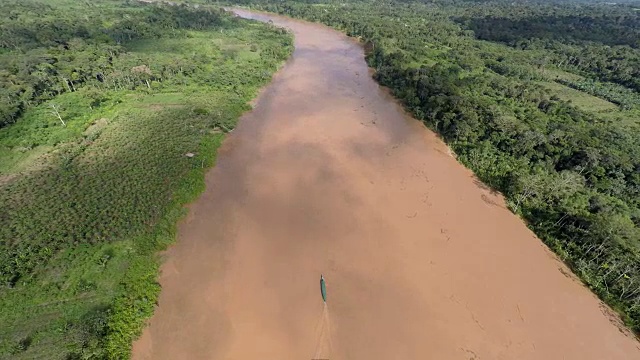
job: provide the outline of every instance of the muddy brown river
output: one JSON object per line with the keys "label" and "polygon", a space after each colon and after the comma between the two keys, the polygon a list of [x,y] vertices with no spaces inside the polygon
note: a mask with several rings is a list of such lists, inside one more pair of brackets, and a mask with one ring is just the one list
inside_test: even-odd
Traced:
{"label": "muddy brown river", "polygon": [[[179,227],[178,242],[167,253],[160,280],[162,287],[158,308],[141,338],[134,344],[134,359],[292,360],[297,359],[375,360],[452,359],[470,360],[611,359],[640,359],[640,343],[616,325],[608,311],[543,245],[518,217],[509,212],[500,196],[483,187],[436,136],[406,114],[370,77],[361,46],[349,38],[324,26],[276,16],[238,11],[239,15],[291,28],[296,36],[294,55],[259,97],[254,110],[246,114],[220,150],[217,165],[206,175],[207,191],[191,206],[189,215]],[[318,282],[321,272],[327,280],[328,307],[324,309]]]}

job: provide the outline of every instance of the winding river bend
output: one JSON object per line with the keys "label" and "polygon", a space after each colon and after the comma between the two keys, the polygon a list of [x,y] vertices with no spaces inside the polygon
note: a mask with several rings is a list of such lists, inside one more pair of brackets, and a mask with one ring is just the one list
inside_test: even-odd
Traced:
{"label": "winding river bend", "polygon": [[[605,306],[580,283],[504,205],[503,199],[478,183],[471,172],[456,162],[445,145],[417,121],[412,119],[370,78],[360,45],[345,36],[323,26],[276,16],[237,10],[239,15],[284,26],[294,30],[296,51],[259,98],[253,111],[246,114],[221,148],[216,166],[207,176],[207,191],[191,207],[189,216],[179,227],[179,242],[169,250],[162,268],[160,305],[143,335],[134,345],[134,359],[180,359],[277,360],[322,358],[359,360],[470,359],[576,359],[640,359],[639,342],[616,326]],[[321,272],[327,280],[328,313],[324,313],[318,282]]]}

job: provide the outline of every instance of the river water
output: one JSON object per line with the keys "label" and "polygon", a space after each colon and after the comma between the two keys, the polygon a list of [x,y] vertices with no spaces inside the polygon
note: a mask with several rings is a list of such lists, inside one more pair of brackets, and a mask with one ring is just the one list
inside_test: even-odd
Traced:
{"label": "river water", "polygon": [[[410,117],[371,79],[360,44],[325,26],[275,16],[238,10],[240,16],[268,21],[294,30],[296,51],[220,148],[217,166],[206,175],[207,190],[191,207],[187,219],[180,224],[177,244],[167,252],[161,275],[162,292],[156,312],[133,351],[134,359],[177,359],[274,360],[325,358],[347,360],[478,359],[640,359],[640,344],[616,326],[606,308],[554,257],[517,217],[506,209],[502,198],[484,187],[452,157],[447,147],[431,132]],[[321,272],[327,281],[327,305],[324,309],[319,286]]]}

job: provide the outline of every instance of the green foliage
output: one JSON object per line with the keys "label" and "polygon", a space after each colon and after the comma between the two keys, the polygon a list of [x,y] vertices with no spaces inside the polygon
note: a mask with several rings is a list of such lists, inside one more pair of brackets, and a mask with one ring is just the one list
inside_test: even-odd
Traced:
{"label": "green foliage", "polygon": [[640,92],[640,70],[637,66],[640,61],[640,13],[627,6],[612,6],[608,4],[595,4],[588,6],[571,2],[560,4],[523,4],[514,9],[498,3],[489,3],[476,7],[464,7],[454,19],[465,27],[472,30],[478,39],[500,42],[519,49],[545,49],[545,61],[574,72],[578,72],[599,80],[613,82]]}
{"label": "green foliage", "polygon": [[[160,289],[156,281],[159,264],[157,253],[175,240],[175,225],[185,212],[183,206],[204,190],[204,172],[215,163],[215,152],[249,102],[292,50],[292,38],[287,32],[268,25],[238,19],[219,10],[182,6],[130,5],[109,1],[80,5],[58,1],[50,6],[35,2],[3,4],[13,16],[1,22],[3,30],[20,28],[28,34],[11,40],[21,51],[11,49],[0,55],[11,54],[16,64],[27,63],[31,54],[56,54],[52,69],[41,78],[49,85],[22,106],[13,124],[0,129],[0,317],[0,359],[127,359],[133,339],[137,337],[153,309]],[[64,69],[72,68],[73,86],[51,88]],[[31,38],[38,27],[47,29],[46,34]],[[50,16],[62,16],[58,28]],[[77,75],[82,65],[90,75]],[[95,59],[108,56],[106,64]],[[77,5],[82,11],[67,11]],[[58,40],[67,45],[51,45]],[[233,48],[233,58],[225,54]],[[99,70],[102,81],[94,76]]]}
{"label": "green foliage", "polygon": [[569,83],[562,80],[557,80],[554,82],[541,82],[541,84],[555,94],[559,99],[564,100],[579,109],[588,112],[592,112],[601,114],[608,113],[622,113],[617,111],[617,107],[615,103],[605,100],[601,97],[596,97],[588,92],[582,91],[572,86],[568,85]]}
{"label": "green foliage", "polygon": [[556,82],[568,86],[572,88],[601,98],[609,101],[619,106],[623,109],[627,110],[640,107],[640,93],[616,84],[599,82],[591,80],[573,81],[562,79],[556,79]]}
{"label": "green foliage", "polygon": [[[390,89],[416,117],[438,132],[456,152],[460,160],[474,171],[483,181],[504,193],[512,210],[525,218],[533,230],[574,269],[591,289],[620,313],[631,328],[640,332],[640,141],[640,123],[637,116],[640,60],[638,49],[638,14],[626,6],[555,4],[537,4],[442,2],[431,3],[370,1],[342,3],[293,2],[250,1],[253,7],[325,23],[361,39],[367,50],[367,61],[375,71],[375,79]],[[619,105],[619,109],[605,100],[593,105],[591,94]]]}
{"label": "green foliage", "polygon": [[[183,38],[185,30],[198,30],[232,23],[232,18],[223,16],[220,10],[205,8],[195,11],[187,6],[171,6],[167,5],[151,6],[137,5],[126,12],[121,8],[104,7],[99,10],[85,9],[83,16],[69,16],[68,9],[49,6],[35,1],[19,2],[10,1],[0,4],[0,12],[11,14],[0,23],[0,48],[5,50],[0,56],[0,99],[0,127],[14,122],[30,107],[67,92],[74,92],[87,85],[98,89],[129,89],[178,74],[189,76],[193,68],[184,64],[156,64],[153,72],[149,63],[143,63],[126,53],[123,44],[138,39]],[[100,99],[94,99],[94,104],[100,104]]]}

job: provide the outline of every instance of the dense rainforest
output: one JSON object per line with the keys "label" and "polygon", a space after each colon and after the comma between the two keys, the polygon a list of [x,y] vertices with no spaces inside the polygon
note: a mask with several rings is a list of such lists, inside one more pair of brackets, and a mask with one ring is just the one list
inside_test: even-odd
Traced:
{"label": "dense rainforest", "polygon": [[158,253],[175,239],[175,223],[184,213],[183,204],[193,200],[204,187],[204,172],[215,162],[215,151],[252,99],[292,51],[292,37],[287,31],[265,24],[241,20],[217,8],[111,0],[79,2],[71,0],[0,1],[0,135],[0,359],[128,359],[132,340],[139,335],[145,319],[151,315],[158,293]]}
{"label": "dense rainforest", "polygon": [[245,1],[252,7],[328,24],[360,39],[366,47],[367,59],[379,83],[389,87],[413,114],[442,136],[461,160],[483,181],[504,194],[512,211],[520,214],[549,247],[559,254],[594,292],[619,312],[627,325],[640,332],[640,11],[637,4],[596,4],[563,2],[545,3],[435,1],[363,1],[347,2],[297,1]]}

